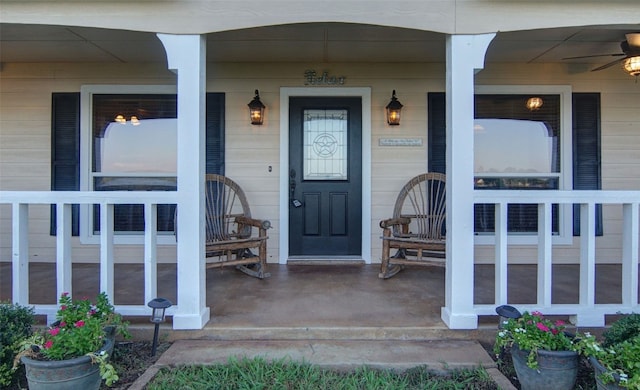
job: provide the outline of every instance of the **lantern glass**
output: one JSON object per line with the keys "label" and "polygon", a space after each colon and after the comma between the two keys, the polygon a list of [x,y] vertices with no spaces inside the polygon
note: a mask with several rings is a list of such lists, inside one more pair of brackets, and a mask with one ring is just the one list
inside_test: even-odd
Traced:
{"label": "lantern glass", "polygon": [[387,121],[388,125],[395,126],[400,124],[401,112],[403,106],[397,99],[395,95],[397,91],[393,90],[392,95],[391,101],[389,103],[386,107],[386,113]]}
{"label": "lantern glass", "polygon": [[159,323],[164,321],[165,315],[165,308],[153,308],[151,319],[151,322],[155,323]]}
{"label": "lantern glass", "polygon": [[387,123],[390,125],[399,125],[400,123],[400,118],[401,110],[399,109],[387,109]]}
{"label": "lantern glass", "polygon": [[259,95],[259,91],[255,89],[255,96],[252,101],[248,104],[250,112],[250,120],[252,125],[263,125],[265,105],[261,101]]}

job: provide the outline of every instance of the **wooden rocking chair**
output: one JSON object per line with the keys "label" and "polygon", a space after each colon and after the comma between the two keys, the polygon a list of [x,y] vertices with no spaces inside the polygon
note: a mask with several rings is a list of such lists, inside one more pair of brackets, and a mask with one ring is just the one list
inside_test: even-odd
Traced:
{"label": "wooden rocking chair", "polygon": [[[412,178],[401,190],[397,198],[394,209],[393,218],[382,220],[379,225],[383,229],[382,244],[382,260],[379,278],[387,279],[393,276],[403,269],[405,265],[426,265],[445,266],[445,218],[446,214],[445,201],[445,175],[440,173],[425,173]],[[391,249],[397,249],[395,256],[390,256]]]}
{"label": "wooden rocking chair", "polygon": [[[244,192],[234,181],[227,177],[214,174],[207,174],[205,183],[206,233],[206,258],[217,258],[216,260],[207,262],[207,268],[215,268],[227,266],[235,266],[239,270],[251,276],[262,279],[271,276],[267,271],[267,230],[271,225],[270,221],[251,218],[249,206]],[[253,253],[251,249],[257,249],[258,255]],[[255,227],[258,234],[254,234]]]}

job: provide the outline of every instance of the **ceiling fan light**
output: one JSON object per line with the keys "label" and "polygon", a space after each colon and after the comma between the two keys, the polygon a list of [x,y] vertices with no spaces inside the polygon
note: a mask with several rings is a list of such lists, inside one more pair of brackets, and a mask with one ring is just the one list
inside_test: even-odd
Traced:
{"label": "ceiling fan light", "polygon": [[632,76],[636,76],[640,75],[640,56],[634,56],[632,57],[626,58],[622,63],[623,68],[628,74]]}
{"label": "ceiling fan light", "polygon": [[542,107],[543,103],[543,99],[540,97],[531,97],[527,100],[526,105],[527,109],[531,111],[536,111],[540,109]]}

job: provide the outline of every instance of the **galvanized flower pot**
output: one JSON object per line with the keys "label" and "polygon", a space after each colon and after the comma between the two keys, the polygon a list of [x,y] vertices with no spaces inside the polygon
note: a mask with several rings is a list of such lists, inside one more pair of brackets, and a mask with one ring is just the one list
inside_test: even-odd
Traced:
{"label": "galvanized flower pot", "polygon": [[615,373],[613,374],[614,382],[604,383],[601,377],[601,375],[607,372],[607,370],[594,356],[589,357],[589,361],[594,370],[594,374],[598,390],[624,390],[624,388],[619,385],[619,375]]}
{"label": "galvanized flower pot", "polygon": [[533,369],[527,366],[528,350],[520,350],[516,344],[511,349],[511,353],[514,366],[518,379],[521,385],[522,390],[572,390],[576,381],[579,365],[579,356],[577,352],[573,351],[556,351],[538,350],[538,369]]}
{"label": "galvanized flower pot", "polygon": [[[25,356],[20,359],[25,366],[29,390],[98,390],[101,384],[101,378],[98,364],[92,364],[90,356],[83,356],[71,359],[55,361],[46,361],[36,360]],[[112,351],[114,344],[114,338],[107,338],[101,351]]]}

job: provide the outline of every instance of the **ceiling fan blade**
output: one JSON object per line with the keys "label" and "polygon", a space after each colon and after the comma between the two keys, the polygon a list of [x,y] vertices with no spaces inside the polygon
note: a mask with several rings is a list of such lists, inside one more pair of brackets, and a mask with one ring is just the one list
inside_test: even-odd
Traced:
{"label": "ceiling fan blade", "polygon": [[623,53],[617,53],[615,54],[606,54],[594,55],[582,56],[570,57],[562,58],[562,60],[579,59],[586,58],[605,57],[625,56],[625,54]]}
{"label": "ceiling fan blade", "polygon": [[610,67],[616,64],[621,62],[627,58],[626,55],[624,58],[618,59],[614,61],[610,62],[606,64],[591,70],[592,72],[602,70]]}

